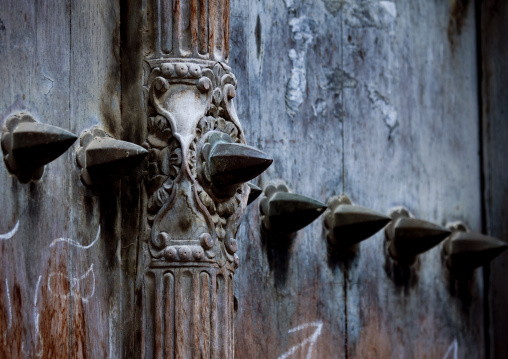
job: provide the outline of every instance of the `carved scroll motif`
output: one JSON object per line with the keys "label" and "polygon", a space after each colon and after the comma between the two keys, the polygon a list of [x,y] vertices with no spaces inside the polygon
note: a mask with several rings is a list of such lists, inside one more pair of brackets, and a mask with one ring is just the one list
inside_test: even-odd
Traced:
{"label": "carved scroll motif", "polygon": [[226,64],[209,62],[164,62],[151,63],[152,69],[147,82],[148,135],[144,145],[149,151],[149,164],[145,171],[146,205],[146,244],[148,263],[145,270],[145,303],[144,316],[147,323],[144,341],[144,350],[146,358],[183,357],[233,358],[233,321],[234,311],[233,274],[239,263],[235,238],[242,214],[245,209],[249,192],[247,184],[241,183],[224,192],[217,192],[207,177],[206,151],[215,138],[235,143],[246,143],[231,100],[235,95],[236,79]]}
{"label": "carved scroll motif", "polygon": [[149,151],[147,165],[144,173],[145,211],[142,236],[144,278],[143,283],[143,336],[141,353],[143,358],[195,358],[234,359],[234,305],[233,274],[239,263],[236,236],[242,215],[247,205],[250,189],[247,181],[263,172],[273,160],[262,152],[245,144],[245,138],[232,101],[235,96],[237,81],[226,61],[229,55],[229,0],[152,0],[147,12],[148,27],[144,34],[145,66],[144,84],[147,116],[147,136],[143,146]]}
{"label": "carved scroll motif", "polygon": [[146,171],[147,211],[147,226],[150,230],[149,248],[153,266],[165,266],[174,262],[198,262],[223,266],[229,262],[233,271],[238,265],[235,239],[240,217],[245,208],[249,188],[245,183],[235,186],[233,191],[217,194],[204,174],[206,165],[204,154],[211,139],[218,135],[227,141],[238,143],[245,143],[243,134],[230,100],[235,96],[236,79],[227,65],[219,63],[198,63],[164,62],[155,64],[148,79],[148,136],[144,145],[149,151],[149,165]]}

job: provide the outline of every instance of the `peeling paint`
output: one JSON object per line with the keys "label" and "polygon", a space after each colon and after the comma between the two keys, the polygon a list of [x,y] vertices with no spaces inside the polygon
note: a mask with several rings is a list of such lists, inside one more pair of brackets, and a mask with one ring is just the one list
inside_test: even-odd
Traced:
{"label": "peeling paint", "polygon": [[286,6],[288,9],[289,10],[294,10],[294,1],[292,0],[284,0],[284,2]]}
{"label": "peeling paint", "polygon": [[297,113],[299,108],[304,101],[304,95],[307,86],[306,73],[306,58],[308,46],[313,41],[314,37],[312,29],[314,25],[314,20],[306,16],[301,16],[303,17],[294,18],[289,21],[289,26],[291,27],[292,37],[296,44],[295,48],[290,49],[289,56],[292,64],[290,77],[286,89],[286,112],[292,117]]}
{"label": "peeling paint", "polygon": [[367,87],[369,98],[374,107],[382,114],[382,118],[384,122],[389,129],[389,139],[391,139],[392,131],[397,127],[398,123],[397,116],[397,112],[394,107],[390,102],[389,99],[380,93],[371,85],[367,85]]}
{"label": "peeling paint", "polygon": [[342,0],[323,0],[324,4],[326,9],[335,16],[337,14],[344,4],[344,1]]}
{"label": "peeling paint", "polygon": [[315,102],[312,106],[314,117],[325,117],[327,112],[327,104],[325,100],[320,98],[315,101]]}
{"label": "peeling paint", "polygon": [[354,2],[344,2],[344,13],[346,21],[346,24],[352,27],[373,27],[381,29],[389,26],[393,23],[397,16],[397,11],[395,3],[391,1],[365,1],[360,3]]}
{"label": "peeling paint", "polygon": [[325,77],[325,78],[320,81],[320,87],[324,89],[332,92],[337,95],[341,93],[344,88],[356,88],[358,81],[351,75],[339,67],[338,66],[334,68],[324,68],[323,72]]}

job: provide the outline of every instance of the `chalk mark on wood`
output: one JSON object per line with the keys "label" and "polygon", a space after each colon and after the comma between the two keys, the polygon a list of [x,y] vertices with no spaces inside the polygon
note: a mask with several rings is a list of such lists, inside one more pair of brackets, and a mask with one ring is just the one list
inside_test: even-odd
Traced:
{"label": "chalk mark on wood", "polygon": [[[93,269],[93,263],[88,270],[80,277],[74,277],[70,278],[66,275],[62,273],[55,272],[51,273],[48,277],[48,281],[47,285],[49,290],[53,295],[62,299],[67,299],[70,295],[76,298],[80,298],[84,302],[88,302],[88,300],[94,296],[95,290],[95,275]],[[56,277],[55,281],[61,280],[68,281],[69,285],[69,292],[64,294],[56,292],[51,284],[54,277]],[[92,286],[91,293],[84,295],[80,295],[80,283],[86,278],[91,275],[92,281]]]}
{"label": "chalk mark on wood", "polygon": [[36,347],[37,349],[37,345],[40,344],[40,348],[39,352],[36,353],[37,358],[38,357],[42,356],[43,350],[43,340],[39,330],[39,314],[37,306],[38,298],[38,291],[39,289],[42,276],[40,274],[35,288],[35,292],[33,306],[33,317],[36,335],[35,349]]}
{"label": "chalk mark on wood", "polygon": [[100,224],[99,226],[96,237],[93,242],[85,246],[72,239],[68,238],[58,238],[52,241],[52,242],[49,247],[53,247],[56,243],[61,242],[66,242],[78,248],[83,249],[88,249],[92,247],[98,240],[100,235]]}
{"label": "chalk mark on wood", "polygon": [[[443,359],[458,359],[458,344],[457,339],[454,339],[454,340],[449,347]],[[452,356],[453,353],[453,358]]]}
{"label": "chalk mark on wood", "polygon": [[10,329],[12,325],[12,308],[10,296],[9,286],[7,278],[5,278],[6,293],[7,297],[8,307],[9,316],[8,329]]}
{"label": "chalk mark on wood", "polygon": [[15,235],[18,230],[19,226],[19,220],[18,220],[15,225],[14,228],[10,231],[4,234],[0,234],[0,240],[6,240],[11,238]]}
{"label": "chalk mark on wood", "polygon": [[315,344],[318,338],[321,334],[323,324],[320,320],[315,322],[303,324],[289,330],[288,333],[293,333],[305,329],[309,327],[315,327],[316,329],[312,335],[304,340],[300,344],[296,345],[291,348],[285,353],[278,357],[278,359],[285,359],[289,357],[295,353],[298,348],[303,347],[308,343],[309,343],[306,359],[311,359],[312,351]]}

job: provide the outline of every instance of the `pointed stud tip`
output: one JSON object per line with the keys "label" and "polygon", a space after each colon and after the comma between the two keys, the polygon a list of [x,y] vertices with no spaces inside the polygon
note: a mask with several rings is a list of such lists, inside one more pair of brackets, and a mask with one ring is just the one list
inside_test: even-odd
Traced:
{"label": "pointed stud tip", "polygon": [[375,234],[389,223],[392,219],[383,214],[367,208],[354,205],[349,201],[343,200],[339,202],[334,200],[333,206],[326,215],[325,220],[325,225],[328,229],[328,233],[327,237],[330,243],[337,247],[351,247]]}
{"label": "pointed stud tip", "polygon": [[16,175],[23,184],[40,178],[44,170],[44,166],[58,158],[77,140],[77,136],[68,131],[56,126],[40,123],[34,120],[31,115],[24,113],[11,116],[7,120],[2,135],[2,146],[9,171]]}
{"label": "pointed stud tip", "polygon": [[473,232],[466,232],[458,230],[453,232],[443,248],[444,253],[448,267],[458,275],[470,273],[476,268],[484,265],[488,263],[505,251],[508,247],[507,243],[497,238]]}
{"label": "pointed stud tip", "polygon": [[269,223],[264,227],[270,229],[270,231],[282,233],[293,233],[303,228],[311,223],[323,213],[327,207],[325,204],[311,198],[298,194],[287,192],[281,189],[274,192],[268,191],[271,195],[262,199],[260,206],[261,211],[264,216],[263,223]]}
{"label": "pointed stud tip", "polygon": [[85,151],[84,170],[87,172],[83,176],[87,185],[92,185],[115,181],[131,173],[143,160],[150,153],[145,148],[130,142],[118,140],[109,137],[93,138],[86,146]]}
{"label": "pointed stud tip", "polygon": [[413,218],[403,215],[397,217],[386,229],[386,234],[389,241],[389,252],[392,257],[400,262],[413,263],[418,255],[427,251],[436,246],[452,234],[450,230],[437,224],[432,223],[427,221]]}
{"label": "pointed stud tip", "polygon": [[226,187],[235,185],[246,182],[262,173],[273,163],[273,159],[263,152],[253,147],[242,144],[224,142],[220,142],[215,144],[211,150],[208,158],[210,175],[213,183],[220,187]]}
{"label": "pointed stud tip", "polygon": [[248,198],[247,205],[251,204],[254,201],[261,195],[262,191],[263,190],[259,187],[255,185],[250,182],[248,182],[247,185],[249,186],[250,190],[249,196]]}

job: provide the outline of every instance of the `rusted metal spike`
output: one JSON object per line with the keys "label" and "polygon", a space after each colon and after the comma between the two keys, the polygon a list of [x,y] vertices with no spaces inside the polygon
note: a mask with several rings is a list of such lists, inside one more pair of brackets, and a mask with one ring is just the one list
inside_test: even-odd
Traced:
{"label": "rusted metal spike", "polygon": [[327,229],[327,239],[332,246],[345,248],[350,247],[370,237],[383,228],[392,219],[385,215],[370,209],[353,205],[346,195],[340,195],[342,196],[332,197],[328,202],[329,209],[325,212],[325,217],[324,222]]}
{"label": "rusted metal spike", "polygon": [[249,196],[248,198],[247,205],[249,205],[254,201],[261,195],[262,191],[263,190],[259,187],[255,185],[250,182],[248,182],[247,185],[249,186],[250,190]]}
{"label": "rusted metal spike", "polygon": [[146,149],[135,144],[129,142],[118,140],[108,137],[96,137],[89,142],[84,149],[84,163],[82,175],[83,182],[88,185],[93,185],[116,180],[130,173],[145,158],[148,153]]}
{"label": "rusted metal spike", "polygon": [[36,122],[29,114],[23,113],[19,113],[8,118],[2,134],[2,147],[4,151],[6,164],[10,171],[18,176],[19,180],[24,183],[39,179],[42,175],[44,166],[57,158],[65,152],[76,140],[77,136],[59,127]]}
{"label": "rusted metal spike", "polygon": [[469,274],[476,268],[484,265],[496,257],[508,248],[508,245],[500,239],[477,233],[455,230],[445,243],[443,247],[443,252],[446,259],[447,266],[454,272],[458,274]]}
{"label": "rusted metal spike", "polygon": [[288,233],[296,232],[309,224],[322,214],[328,206],[318,201],[308,197],[288,192],[287,186],[283,185],[276,186],[270,185],[265,188],[264,193],[266,197],[263,197],[260,202],[260,209],[262,216],[262,224],[264,229],[269,232]]}
{"label": "rusted metal spike", "polygon": [[451,231],[446,228],[436,224],[426,221],[409,217],[408,212],[392,214],[392,222],[385,229],[386,236],[389,242],[389,254],[400,263],[410,264],[414,263],[416,256],[430,249],[438,244],[451,234]]}
{"label": "rusted metal spike", "polygon": [[246,182],[251,179],[259,175],[269,167],[273,161],[267,154],[253,147],[242,144],[235,143],[217,142],[210,151],[209,162],[210,177],[215,186],[222,187],[226,187]]}

